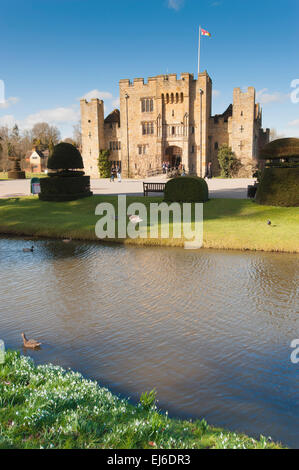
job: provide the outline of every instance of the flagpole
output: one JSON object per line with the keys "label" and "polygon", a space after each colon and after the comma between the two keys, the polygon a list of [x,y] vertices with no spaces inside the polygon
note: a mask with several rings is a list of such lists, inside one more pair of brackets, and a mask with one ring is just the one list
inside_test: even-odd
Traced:
{"label": "flagpole", "polygon": [[201,38],[201,26],[199,26],[199,36],[198,51],[198,75],[199,77],[200,69],[200,54]]}

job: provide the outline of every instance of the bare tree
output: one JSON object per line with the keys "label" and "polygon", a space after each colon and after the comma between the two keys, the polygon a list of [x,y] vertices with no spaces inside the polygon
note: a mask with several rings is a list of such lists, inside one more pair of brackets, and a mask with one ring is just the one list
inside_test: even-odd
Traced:
{"label": "bare tree", "polygon": [[52,126],[45,122],[41,122],[34,125],[32,129],[32,135],[33,143],[38,146],[42,149],[48,148],[50,141],[55,145],[60,141],[61,137],[59,129],[55,126]]}
{"label": "bare tree", "polygon": [[270,131],[270,141],[276,140],[279,139],[283,138],[286,136],[283,134],[279,134],[275,128],[272,128]]}
{"label": "bare tree", "polygon": [[81,151],[82,147],[82,138],[81,125],[81,121],[78,122],[78,123],[73,126],[73,141],[75,142],[75,146]]}

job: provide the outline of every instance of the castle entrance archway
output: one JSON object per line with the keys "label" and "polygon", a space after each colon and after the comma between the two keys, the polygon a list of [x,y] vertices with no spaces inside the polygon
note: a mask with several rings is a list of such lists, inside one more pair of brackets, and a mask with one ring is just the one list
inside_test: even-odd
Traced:
{"label": "castle entrance archway", "polygon": [[165,153],[165,161],[170,164],[171,167],[174,168],[179,166],[182,160],[182,150],[180,147],[176,146],[170,146],[166,148]]}

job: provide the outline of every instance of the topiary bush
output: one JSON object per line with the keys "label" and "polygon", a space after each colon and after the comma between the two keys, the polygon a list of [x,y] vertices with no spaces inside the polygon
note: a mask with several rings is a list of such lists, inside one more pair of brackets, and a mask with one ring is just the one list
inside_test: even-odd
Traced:
{"label": "topiary bush", "polygon": [[52,155],[48,158],[48,169],[61,171],[64,170],[75,170],[84,168],[83,161],[81,154],[78,149],[69,143],[62,142],[62,143],[57,144],[54,148]]}
{"label": "topiary bush", "polygon": [[171,179],[167,182],[165,187],[164,200],[171,202],[204,202],[208,201],[209,197],[208,185],[204,179],[199,177],[193,176],[182,176]]}
{"label": "topiary bush", "polygon": [[53,152],[48,161],[48,169],[52,170],[48,175],[48,177],[40,180],[41,191],[39,195],[39,199],[46,201],[69,201],[91,196],[93,194],[90,190],[90,176],[85,176],[84,171],[80,171],[83,167],[83,162],[82,157],[78,149],[71,144],[63,142],[55,146]]}
{"label": "topiary bush", "polygon": [[90,177],[88,176],[63,177],[59,176],[54,176],[56,177],[42,178],[40,180],[41,192],[39,195],[39,199],[46,201],[68,201],[82,198],[91,196],[93,194],[90,190]]}
{"label": "topiary bush", "polygon": [[258,186],[256,197],[256,202],[263,205],[294,207],[299,206],[299,168],[265,168],[262,174],[261,182]]}

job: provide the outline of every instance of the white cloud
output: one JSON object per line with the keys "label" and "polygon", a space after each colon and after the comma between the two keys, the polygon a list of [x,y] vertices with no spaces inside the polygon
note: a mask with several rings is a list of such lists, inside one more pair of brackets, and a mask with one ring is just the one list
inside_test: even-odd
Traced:
{"label": "white cloud", "polygon": [[17,122],[17,121],[13,115],[5,115],[0,117],[0,126],[6,126],[10,128],[12,128]]}
{"label": "white cloud", "polygon": [[0,102],[0,108],[5,109],[11,106],[12,105],[17,104],[15,103],[19,102],[19,98],[17,97],[9,97],[8,99],[3,102]]}
{"label": "white cloud", "polygon": [[46,110],[42,110],[36,113],[28,115],[23,122],[23,127],[29,128],[33,126],[39,122],[47,122],[50,124],[54,124],[74,122],[78,121],[80,117],[80,111],[75,107],[60,107]]}
{"label": "white cloud", "polygon": [[294,127],[298,127],[299,129],[299,119],[297,119],[295,120],[290,122],[288,125]]}
{"label": "white cloud", "polygon": [[82,98],[83,99],[90,100],[93,98],[97,98],[103,100],[108,99],[108,100],[113,98],[112,94],[110,92],[106,91],[101,91],[97,89],[94,89],[85,94]]}
{"label": "white cloud", "polygon": [[289,96],[288,94],[283,94],[279,92],[277,92],[269,93],[267,88],[265,88],[257,92],[256,96],[257,100],[258,101],[262,104],[267,104],[277,102],[283,102],[287,100]]}
{"label": "white cloud", "polygon": [[168,8],[173,9],[177,11],[181,9],[182,8],[184,4],[184,0],[168,0]]}

